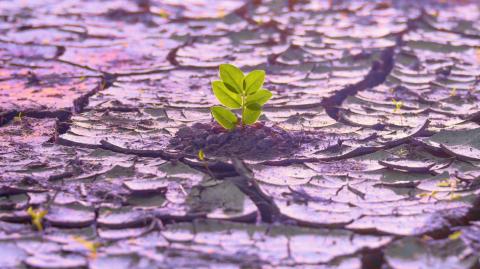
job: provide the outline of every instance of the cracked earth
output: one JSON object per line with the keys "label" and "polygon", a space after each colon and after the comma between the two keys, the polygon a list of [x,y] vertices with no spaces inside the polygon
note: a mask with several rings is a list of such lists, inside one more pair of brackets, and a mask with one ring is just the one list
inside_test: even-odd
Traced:
{"label": "cracked earth", "polygon": [[[92,1],[45,0],[41,1],[0,1],[0,268],[335,268],[339,269],[480,268],[480,6],[477,1],[357,1],[209,0],[181,1],[130,0]],[[246,71],[262,68],[267,73],[265,87],[274,93],[258,124],[241,132],[224,133],[213,122],[208,108],[217,103],[209,87],[221,63],[232,63]],[[33,226],[27,208],[46,211],[41,232]],[[198,161],[197,150],[205,149],[206,160]]]}

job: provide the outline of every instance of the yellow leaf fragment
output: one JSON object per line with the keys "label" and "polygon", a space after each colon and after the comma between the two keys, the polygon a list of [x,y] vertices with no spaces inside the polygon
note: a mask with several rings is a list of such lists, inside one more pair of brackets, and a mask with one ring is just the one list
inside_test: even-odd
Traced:
{"label": "yellow leaf fragment", "polygon": [[222,18],[225,17],[226,13],[225,9],[222,7],[220,7],[217,11],[217,16],[218,18]]}
{"label": "yellow leaf fragment", "polygon": [[457,94],[457,88],[453,88],[450,93],[451,98],[452,97],[455,97]]}
{"label": "yellow leaf fragment", "polygon": [[450,187],[450,183],[446,180],[442,180],[441,182],[437,183],[437,187]]}
{"label": "yellow leaf fragment", "polygon": [[49,211],[43,210],[35,210],[31,207],[30,206],[27,210],[27,214],[31,217],[31,222],[33,226],[35,226],[38,231],[42,231],[43,229],[42,221],[44,217],[48,212]]}
{"label": "yellow leaf fragment", "polygon": [[462,198],[462,196],[458,194],[452,193],[451,192],[450,199],[451,200],[458,200]]}
{"label": "yellow leaf fragment", "polygon": [[424,193],[418,194],[418,197],[422,198],[426,198],[430,199],[431,198],[435,198],[435,197],[438,192],[439,191],[433,191],[429,193]]}
{"label": "yellow leaf fragment", "polygon": [[168,19],[170,15],[169,14],[166,10],[160,9],[158,13],[162,18],[167,19]]}
{"label": "yellow leaf fragment", "polygon": [[462,234],[462,232],[461,231],[457,231],[453,233],[448,236],[449,239],[451,240],[455,240],[459,239]]}
{"label": "yellow leaf fragment", "polygon": [[101,245],[101,244],[102,243],[89,241],[79,236],[74,236],[73,239],[74,240],[85,247],[90,253],[90,258],[96,258],[97,253],[98,249]]}
{"label": "yellow leaf fragment", "polygon": [[446,178],[447,179],[442,180],[438,183],[437,184],[438,187],[450,187],[454,189],[457,188],[457,181],[456,179],[452,179]]}
{"label": "yellow leaf fragment", "polygon": [[137,239],[135,238],[131,238],[127,240],[128,243],[134,245],[138,245],[139,244]]}
{"label": "yellow leaf fragment", "polygon": [[400,111],[401,107],[402,109],[403,103],[402,101],[398,101],[394,99],[392,99],[392,103],[396,106],[395,107],[393,111],[393,113],[395,113],[399,111]]}
{"label": "yellow leaf fragment", "polygon": [[433,238],[427,235],[424,235],[420,238],[424,241],[432,240]]}
{"label": "yellow leaf fragment", "polygon": [[102,80],[102,82],[100,84],[100,90],[104,90],[107,84],[107,81],[106,80]]}
{"label": "yellow leaf fragment", "polygon": [[201,148],[198,152],[198,159],[202,161],[204,161],[205,155],[204,156],[204,152]]}
{"label": "yellow leaf fragment", "polygon": [[406,148],[402,148],[398,150],[395,154],[398,156],[405,156],[409,153],[408,150],[404,149]]}
{"label": "yellow leaf fragment", "polygon": [[23,117],[22,112],[19,112],[17,116],[15,116],[13,120],[15,121],[13,122],[21,122],[22,120],[22,115]]}

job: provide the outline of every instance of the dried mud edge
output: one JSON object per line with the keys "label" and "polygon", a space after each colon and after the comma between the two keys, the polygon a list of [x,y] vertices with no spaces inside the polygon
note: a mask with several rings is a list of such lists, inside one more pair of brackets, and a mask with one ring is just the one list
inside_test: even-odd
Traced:
{"label": "dried mud edge", "polygon": [[403,45],[403,36],[407,33],[417,28],[417,23],[423,21],[427,13],[422,9],[420,13],[417,17],[409,19],[407,22],[407,28],[395,34],[396,36],[396,42],[394,46],[388,47],[380,52],[380,59],[373,62],[370,70],[363,80],[355,84],[349,85],[336,92],[331,96],[322,100],[321,105],[325,108],[326,112],[330,117],[338,122],[341,120],[339,116],[339,108],[343,102],[348,96],[352,96],[361,91],[378,86],[384,83],[394,67],[395,61],[395,51]]}
{"label": "dried mud edge", "polygon": [[[250,198],[257,208],[258,212],[258,221],[252,218],[232,220],[230,221],[245,222],[250,223],[259,221],[273,225],[280,225],[327,229],[335,229],[346,230],[358,234],[362,234],[379,236],[392,235],[375,229],[364,230],[352,229],[345,227],[350,223],[329,225],[323,224],[316,224],[294,220],[282,214],[272,198],[263,192],[257,183],[247,165],[238,159],[232,159],[230,163],[214,160],[197,161],[194,156],[178,155],[158,150],[154,151],[148,150],[133,150],[120,147],[103,140],[100,147],[103,149],[125,154],[130,154],[142,157],[160,158],[171,161],[179,161],[198,171],[208,174],[219,180],[227,180],[234,184],[240,191]],[[422,232],[412,235],[419,238],[427,236],[437,239],[446,239],[453,232],[455,228],[468,225],[470,222],[480,220],[480,197],[476,197],[472,207],[460,214],[451,214],[447,211],[439,213],[441,225],[432,229],[428,229]],[[357,254],[361,254],[362,268],[382,268],[385,263],[383,250],[386,246],[382,246],[374,249],[366,248],[359,250]],[[205,215],[199,215],[175,220],[162,217],[165,222],[178,221],[185,221],[189,222],[199,219],[204,219]],[[394,239],[389,244],[397,240],[404,238],[404,236],[394,235]]]}
{"label": "dried mud edge", "polygon": [[13,120],[20,115],[27,117],[41,119],[55,119],[55,135],[47,142],[57,142],[59,136],[67,132],[70,128],[70,121],[72,116],[84,112],[89,102],[89,98],[99,92],[108,88],[113,85],[116,77],[105,72],[101,77],[99,84],[84,94],[73,100],[71,108],[67,108],[55,110],[42,109],[38,110],[33,109],[0,111],[0,128]]}

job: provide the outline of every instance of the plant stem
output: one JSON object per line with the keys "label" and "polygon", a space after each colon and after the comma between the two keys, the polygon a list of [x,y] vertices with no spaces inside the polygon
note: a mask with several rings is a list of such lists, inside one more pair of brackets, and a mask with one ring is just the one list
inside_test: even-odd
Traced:
{"label": "plant stem", "polygon": [[245,96],[242,92],[242,115],[241,115],[242,129],[244,126],[244,122],[243,120],[245,108]]}

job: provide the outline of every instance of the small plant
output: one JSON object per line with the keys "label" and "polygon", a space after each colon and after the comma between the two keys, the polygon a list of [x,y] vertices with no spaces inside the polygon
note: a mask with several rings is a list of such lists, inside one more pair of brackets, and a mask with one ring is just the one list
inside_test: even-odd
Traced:
{"label": "small plant", "polygon": [[212,89],[214,94],[223,106],[215,106],[211,107],[211,114],[218,123],[226,129],[231,130],[235,129],[238,123],[238,118],[230,109],[237,109],[241,110],[241,126],[253,124],[257,121],[261,114],[263,105],[272,97],[272,93],[262,87],[265,79],[265,71],[261,70],[254,70],[246,75],[238,68],[230,64],[222,64],[219,68],[219,73],[221,80],[212,82]]}

